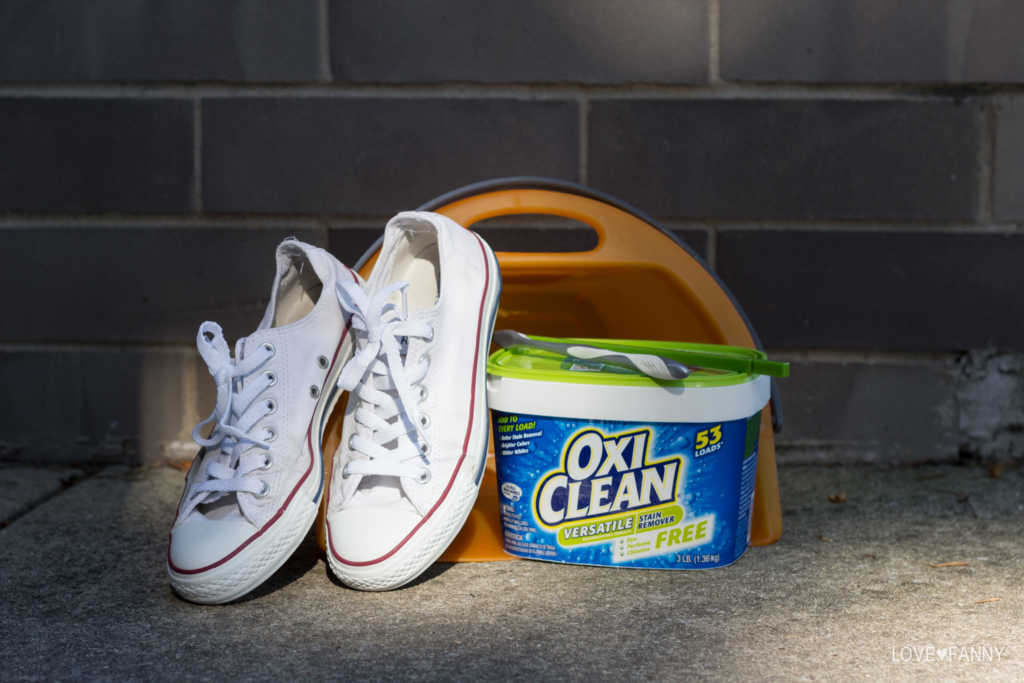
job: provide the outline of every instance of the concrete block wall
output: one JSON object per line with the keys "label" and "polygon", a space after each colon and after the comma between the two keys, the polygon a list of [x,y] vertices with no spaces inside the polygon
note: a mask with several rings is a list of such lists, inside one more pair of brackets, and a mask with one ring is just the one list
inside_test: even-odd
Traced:
{"label": "concrete block wall", "polygon": [[[575,181],[611,193],[653,215],[703,253],[737,295],[773,355],[793,361],[793,376],[782,384],[787,425],[779,440],[782,460],[908,461],[1016,457],[1024,453],[1022,375],[1024,300],[1024,96],[1024,5],[1008,0],[676,0],[526,0],[510,3],[319,0],[100,0],[88,3],[0,1],[0,302],[0,459],[36,462],[104,460],[137,463],[190,454],[188,431],[212,406],[212,384],[191,346],[199,322],[218,319],[231,339],[253,328],[268,293],[273,246],[287,234],[328,247],[348,263],[357,260],[391,214],[468,183],[499,176],[536,175]],[[545,248],[574,248],[588,241],[577,229],[512,221],[484,233],[501,250],[533,241]]]}

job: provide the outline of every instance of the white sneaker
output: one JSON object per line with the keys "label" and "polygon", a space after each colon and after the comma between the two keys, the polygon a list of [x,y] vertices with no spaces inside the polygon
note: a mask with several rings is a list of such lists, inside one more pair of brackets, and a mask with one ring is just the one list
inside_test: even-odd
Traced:
{"label": "white sneaker", "polygon": [[[337,282],[359,282],[359,277],[324,250],[289,238],[276,249],[277,272],[266,314],[254,333],[237,341],[233,359],[219,325],[210,321],[201,324],[196,345],[217,384],[217,403],[212,415],[194,428],[193,437],[202,448],[190,469],[169,542],[167,564],[171,585],[183,598],[200,603],[224,603],[242,596],[270,577],[296,549],[314,521],[323,488],[323,461],[320,447],[324,426],[341,392],[336,387],[338,377],[351,352],[352,343],[335,296]],[[199,430],[213,422],[210,435],[203,439]]]}
{"label": "white sneaker", "polygon": [[500,277],[494,253],[482,239],[442,215],[426,212],[402,212],[388,223],[380,253],[366,289],[342,283],[338,289],[342,307],[351,313],[355,350],[339,381],[350,393],[328,495],[326,520],[329,564],[334,573],[348,586],[366,590],[394,589],[416,578],[440,556],[461,528],[476,499],[484,467],[488,441],[488,420],[485,395],[485,367],[500,290]]}

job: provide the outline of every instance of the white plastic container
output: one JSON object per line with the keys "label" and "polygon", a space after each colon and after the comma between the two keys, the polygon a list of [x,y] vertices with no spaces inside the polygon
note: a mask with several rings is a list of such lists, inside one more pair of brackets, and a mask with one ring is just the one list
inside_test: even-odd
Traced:
{"label": "white plastic container", "polygon": [[[741,556],[748,546],[756,470],[760,415],[770,396],[770,377],[740,370],[696,370],[684,380],[665,382],[615,365],[579,360],[536,349],[515,348],[497,351],[489,360],[487,386],[492,417],[505,551],[518,556],[566,563],[661,569],[699,569],[729,565]],[[714,354],[741,368],[765,360],[763,351],[715,345],[609,340],[572,340],[598,346],[614,343],[665,355]]]}

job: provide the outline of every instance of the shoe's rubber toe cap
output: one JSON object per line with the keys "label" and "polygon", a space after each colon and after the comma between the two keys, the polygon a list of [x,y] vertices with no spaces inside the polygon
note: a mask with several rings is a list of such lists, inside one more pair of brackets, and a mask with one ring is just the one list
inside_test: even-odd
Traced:
{"label": "shoe's rubber toe cap", "polygon": [[336,559],[348,564],[364,564],[382,560],[397,550],[422,521],[422,517],[409,507],[395,505],[348,508],[328,514],[329,551],[333,553]]}
{"label": "shoe's rubber toe cap", "polygon": [[168,559],[171,570],[179,572],[196,572],[216,565],[222,562],[258,530],[247,521],[239,518],[214,520],[195,513],[187,520],[172,528]]}

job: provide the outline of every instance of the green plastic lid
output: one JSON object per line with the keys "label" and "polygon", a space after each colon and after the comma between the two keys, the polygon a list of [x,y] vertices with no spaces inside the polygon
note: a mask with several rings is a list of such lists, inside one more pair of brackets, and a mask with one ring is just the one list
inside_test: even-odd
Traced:
{"label": "green plastic lid", "polygon": [[673,359],[691,368],[690,376],[679,380],[657,380],[633,369],[600,361],[578,359],[567,355],[527,346],[512,346],[498,350],[489,357],[487,372],[496,376],[540,381],[620,386],[645,386],[718,387],[742,384],[761,374],[782,377],[788,376],[788,363],[769,362],[764,352],[747,348],[723,345],[660,341],[572,338],[561,339],[529,335],[535,340],[591,346],[618,352],[652,354]]}

